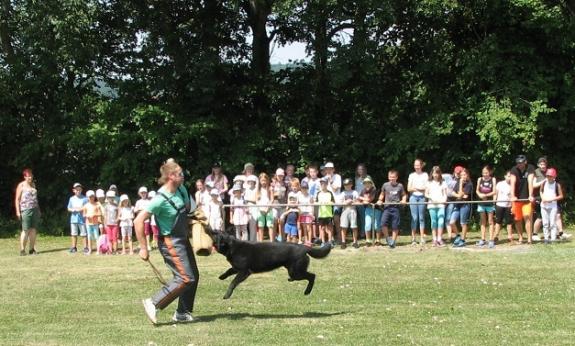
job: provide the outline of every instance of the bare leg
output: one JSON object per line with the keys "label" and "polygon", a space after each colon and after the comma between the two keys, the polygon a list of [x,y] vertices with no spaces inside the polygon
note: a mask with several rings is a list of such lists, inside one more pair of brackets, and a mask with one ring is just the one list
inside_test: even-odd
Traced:
{"label": "bare leg", "polygon": [[20,251],[25,251],[26,244],[28,239],[28,232],[30,231],[21,231],[20,238]]}

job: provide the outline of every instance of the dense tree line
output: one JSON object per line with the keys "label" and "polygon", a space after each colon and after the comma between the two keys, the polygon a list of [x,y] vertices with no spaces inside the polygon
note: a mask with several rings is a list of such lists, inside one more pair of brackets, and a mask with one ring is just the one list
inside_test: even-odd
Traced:
{"label": "dense tree line", "polygon": [[[570,164],[575,137],[575,0],[492,0],[470,1],[425,0],[176,0],[172,1],[82,0],[0,0],[0,148],[0,194],[3,216],[13,215],[12,192],[24,166],[34,169],[44,208],[62,212],[72,181],[105,186],[111,182],[127,188],[151,183],[161,160],[174,156],[188,169],[191,178],[205,176],[214,160],[221,160],[226,170],[237,173],[246,161],[254,162],[259,169],[272,168],[281,163],[294,162],[301,170],[307,162],[333,160],[343,172],[350,175],[357,162],[367,162],[371,176],[381,182],[388,168],[397,167],[405,178],[416,155],[447,168],[459,162],[478,172],[483,163],[492,163],[502,170],[511,166],[516,153],[525,152],[533,160],[546,153],[570,194],[575,167]],[[277,70],[270,67],[271,47],[293,43],[304,42],[310,59]]]}

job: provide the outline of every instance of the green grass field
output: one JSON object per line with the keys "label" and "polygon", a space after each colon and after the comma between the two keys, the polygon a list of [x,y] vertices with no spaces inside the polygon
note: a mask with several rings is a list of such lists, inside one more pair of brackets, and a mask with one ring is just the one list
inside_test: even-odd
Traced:
{"label": "green grass field", "polygon": [[[42,237],[37,245],[41,255],[19,257],[16,239],[0,239],[1,282],[0,345],[350,345],[503,345],[572,345],[575,341],[575,245],[571,242],[550,245],[518,246],[501,245],[494,251],[475,249],[471,246],[465,250],[425,248],[402,246],[392,250],[386,248],[336,249],[325,260],[313,260],[309,270],[317,274],[316,286],[310,296],[302,295],[306,282],[288,282],[285,269],[252,276],[238,287],[230,300],[221,300],[231,279],[222,282],[216,278],[229,266],[222,255],[198,258],[201,276],[194,314],[197,322],[177,325],[169,323],[175,304],[158,314],[162,325],[152,326],[144,314],[140,299],[149,296],[160,287],[149,267],[136,256],[91,256],[67,254],[68,238]],[[168,272],[157,252],[152,252],[152,259],[167,278]]]}

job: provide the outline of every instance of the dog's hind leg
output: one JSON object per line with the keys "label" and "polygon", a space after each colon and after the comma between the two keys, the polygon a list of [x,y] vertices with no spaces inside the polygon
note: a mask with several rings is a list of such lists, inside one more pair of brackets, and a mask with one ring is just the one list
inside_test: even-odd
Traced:
{"label": "dog's hind leg", "polygon": [[232,267],[233,268],[230,268],[225,272],[219,276],[220,281],[221,280],[224,280],[230,276],[238,273],[238,271]]}
{"label": "dog's hind leg", "polygon": [[223,298],[224,299],[229,299],[233,292],[236,287],[248,277],[252,274],[248,271],[242,271],[244,272],[239,272],[234,278],[230,284],[226,293]]}
{"label": "dog's hind leg", "polygon": [[313,288],[315,280],[315,274],[307,272],[307,268],[309,263],[309,257],[306,256],[301,260],[291,265],[288,269],[288,273],[290,277],[288,281],[308,280],[308,284],[304,292],[305,295],[309,295]]}

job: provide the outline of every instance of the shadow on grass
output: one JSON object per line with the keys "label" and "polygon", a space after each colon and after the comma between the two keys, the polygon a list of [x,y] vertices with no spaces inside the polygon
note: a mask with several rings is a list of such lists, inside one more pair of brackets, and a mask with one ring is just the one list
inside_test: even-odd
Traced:
{"label": "shadow on grass", "polygon": [[[221,319],[225,319],[233,321],[241,320],[246,318],[253,319],[290,319],[323,318],[341,315],[348,313],[346,312],[325,313],[313,312],[307,312],[302,314],[262,314],[240,313],[217,314],[211,315],[203,315],[198,317],[194,317],[194,321],[192,324],[207,322],[212,322]],[[156,324],[156,326],[161,326],[172,325],[176,323],[171,321],[169,322],[164,322]]]}
{"label": "shadow on grass", "polygon": [[48,253],[61,252],[69,249],[68,247],[64,247],[62,248],[58,248],[42,250],[39,250],[39,254],[44,254]]}

